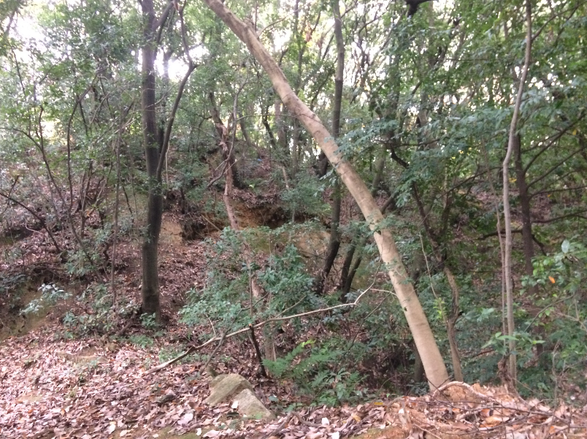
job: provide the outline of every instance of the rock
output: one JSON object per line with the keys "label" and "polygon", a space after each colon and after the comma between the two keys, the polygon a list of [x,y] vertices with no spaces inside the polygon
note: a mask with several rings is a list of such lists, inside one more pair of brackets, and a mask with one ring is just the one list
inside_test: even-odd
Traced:
{"label": "rock", "polygon": [[205,402],[210,405],[213,406],[219,403],[227,400],[239,393],[245,389],[254,390],[250,384],[245,378],[238,374],[222,374],[214,378],[210,383],[211,395],[207,398]]}
{"label": "rock", "polygon": [[174,400],[178,397],[177,396],[172,390],[169,390],[168,392],[157,399],[157,404],[161,405],[165,404]]}
{"label": "rock", "polygon": [[251,385],[245,378],[237,374],[227,374],[215,377],[210,383],[211,395],[204,401],[209,405],[213,406],[222,402],[234,401],[237,410],[243,416],[258,419],[270,419],[274,418],[273,413],[267,409],[255,394]]}
{"label": "rock", "polygon": [[238,405],[237,410],[242,415],[250,418],[266,420],[274,418],[274,414],[263,405],[263,404],[252,391],[248,389],[244,389],[233,399]]}

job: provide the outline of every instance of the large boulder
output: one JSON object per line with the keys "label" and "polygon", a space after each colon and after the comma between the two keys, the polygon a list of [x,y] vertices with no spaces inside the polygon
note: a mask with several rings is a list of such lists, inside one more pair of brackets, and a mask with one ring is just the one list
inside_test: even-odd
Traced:
{"label": "large boulder", "polygon": [[220,403],[233,401],[235,407],[242,416],[258,419],[272,419],[274,416],[272,412],[267,409],[255,394],[251,385],[245,378],[238,374],[225,374],[215,377],[210,383],[210,387],[211,393],[205,402],[212,406]]}

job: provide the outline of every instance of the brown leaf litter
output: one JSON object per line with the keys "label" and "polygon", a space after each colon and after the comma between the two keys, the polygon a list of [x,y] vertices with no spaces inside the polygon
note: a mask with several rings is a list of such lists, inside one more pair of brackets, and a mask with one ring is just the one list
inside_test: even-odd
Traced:
{"label": "brown leaf litter", "polygon": [[[379,438],[473,438],[505,437],[517,439],[587,437],[587,422],[585,412],[562,403],[554,409],[537,400],[524,400],[507,392],[502,387],[489,387],[453,382],[423,397],[404,396],[393,400],[369,402],[355,407],[306,407],[287,413],[281,410],[281,416],[270,422],[240,419],[228,403],[212,408],[203,403],[209,392],[207,381],[200,375],[199,364],[176,364],[155,374],[146,374],[147,370],[160,362],[157,348],[143,349],[127,343],[102,343],[98,340],[84,340],[54,341],[51,333],[38,332],[24,337],[7,339],[0,347],[0,438],[156,438],[165,427],[171,427],[175,435],[190,432],[198,437],[275,439],[320,438],[336,439],[352,437]],[[271,408],[270,395],[280,391],[281,384],[269,381],[256,381],[255,390]],[[284,407],[291,395],[282,391],[279,396]]]}

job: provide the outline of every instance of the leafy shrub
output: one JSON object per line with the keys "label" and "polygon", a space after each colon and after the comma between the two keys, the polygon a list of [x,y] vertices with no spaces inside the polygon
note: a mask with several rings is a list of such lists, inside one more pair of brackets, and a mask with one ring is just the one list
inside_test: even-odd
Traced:
{"label": "leafy shrub", "polygon": [[[209,268],[206,285],[201,292],[195,289],[189,290],[189,302],[181,311],[183,321],[192,325],[214,323],[216,330],[224,331],[239,327],[244,327],[254,321],[260,321],[277,315],[286,310],[291,313],[312,309],[324,302],[312,292],[312,278],[307,272],[304,263],[295,246],[287,244],[280,253],[273,252],[262,269],[256,261],[250,267],[244,253],[249,251],[250,259],[257,261],[263,260],[263,255],[255,252],[254,245],[256,237],[254,231],[235,232],[231,229],[225,229],[219,240],[213,244],[207,259]],[[263,300],[252,298],[250,291],[250,281],[253,276],[257,278],[260,285],[267,294]],[[275,235],[281,232],[276,230]]]}
{"label": "leafy shrub", "polygon": [[37,314],[46,309],[47,307],[52,306],[61,301],[68,299],[72,295],[66,292],[55,284],[42,284],[39,288],[41,295],[39,298],[33,300],[22,310],[22,314]]}
{"label": "leafy shrub", "polygon": [[149,348],[153,346],[154,342],[153,338],[150,337],[143,334],[134,334],[129,337],[129,341],[133,344],[143,349],[145,349]]}
{"label": "leafy shrub", "polygon": [[152,314],[141,314],[140,318],[141,324],[145,329],[150,330],[154,330],[159,328],[160,326],[156,319],[156,314],[154,313]]}
{"label": "leafy shrub", "polygon": [[75,299],[74,308],[66,313],[63,319],[63,323],[72,336],[83,336],[93,334],[106,334],[112,331],[120,320],[124,320],[130,318],[137,313],[139,306],[131,302],[118,302],[117,307],[113,307],[112,296],[108,291],[107,285],[101,284],[88,286],[85,291]]}
{"label": "leafy shrub", "polygon": [[309,176],[310,175],[301,175],[293,182],[292,187],[283,191],[281,197],[285,210],[291,214],[292,223],[297,216],[310,216],[308,217],[323,215],[328,212],[329,206],[323,200],[322,193],[323,195],[325,183]]}
{"label": "leafy shrub", "polygon": [[[585,285],[587,274],[587,248],[579,239],[562,241],[560,252],[536,258],[534,262],[534,272],[532,277],[525,279],[524,285],[537,288],[535,303],[540,311],[526,317],[525,325],[517,324],[523,330],[516,334],[517,339],[522,341],[518,347],[521,372],[520,379],[533,389],[537,386],[544,392],[544,396],[554,398],[561,392],[568,396],[583,395],[587,382],[584,372],[584,366],[587,353],[587,292]],[[531,330],[541,335],[544,339],[538,348],[523,342],[525,333]]]}
{"label": "leafy shrub", "polygon": [[323,346],[316,346],[315,340],[309,340],[299,344],[290,352],[283,357],[273,361],[265,360],[264,363],[274,377],[281,379],[293,380],[302,393],[315,396],[315,404],[338,405],[345,402],[351,402],[364,395],[358,387],[362,380],[358,372],[350,372],[344,367],[340,367],[347,353],[344,349],[337,348],[333,343],[326,342]]}

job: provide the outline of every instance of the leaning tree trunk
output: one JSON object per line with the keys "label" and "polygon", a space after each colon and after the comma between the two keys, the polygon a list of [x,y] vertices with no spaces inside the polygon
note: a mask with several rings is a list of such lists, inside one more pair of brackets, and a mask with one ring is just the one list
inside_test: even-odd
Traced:
{"label": "leaning tree trunk", "polygon": [[337,172],[364,215],[372,232],[383,262],[385,263],[392,285],[404,312],[418,351],[421,355],[427,377],[432,388],[436,388],[444,383],[448,378],[447,370],[426,317],[396,246],[390,229],[383,225],[383,216],[365,183],[352,166],[337,151],[338,147],[333,138],[316,115],[296,96],[280,68],[258,39],[255,30],[239,19],[219,0],[203,0],[247,46],[249,50],[266,71],[276,91],[291,114],[297,118],[311,134]]}

